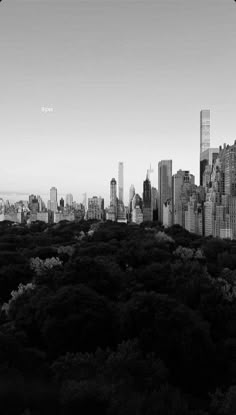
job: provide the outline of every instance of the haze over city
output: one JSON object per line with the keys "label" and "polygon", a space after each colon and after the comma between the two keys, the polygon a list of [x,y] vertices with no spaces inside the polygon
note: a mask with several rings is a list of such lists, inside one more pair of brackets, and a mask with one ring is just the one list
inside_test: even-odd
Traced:
{"label": "haze over city", "polygon": [[179,169],[189,170],[199,181],[199,115],[201,108],[211,109],[211,145],[216,148],[224,142],[232,144],[236,136],[236,122],[235,113],[236,101],[235,88],[236,58],[234,52],[236,48],[235,1],[217,0],[197,0],[116,1],[28,0],[0,2],[0,49],[1,53],[0,78],[1,97],[0,102],[1,119],[0,130],[1,144],[0,191],[44,194],[48,194],[51,186],[57,186],[59,194],[73,193],[74,198],[81,201],[83,193],[102,195],[108,203],[110,179],[118,175],[118,161],[124,161],[125,202],[128,197],[129,186],[132,182],[140,193],[150,162],[154,169],[153,185],[157,187],[158,162],[163,159],[173,159],[173,174]]}

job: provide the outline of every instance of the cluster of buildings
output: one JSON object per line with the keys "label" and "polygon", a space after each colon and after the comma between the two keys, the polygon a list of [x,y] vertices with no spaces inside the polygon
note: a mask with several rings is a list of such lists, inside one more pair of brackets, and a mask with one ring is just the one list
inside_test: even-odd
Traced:
{"label": "cluster of buildings", "polygon": [[211,148],[210,143],[210,110],[202,110],[200,114],[200,176],[199,178],[200,186],[194,185],[194,177],[188,172],[179,170],[172,178],[172,196],[168,211],[169,215],[168,222],[166,216],[162,223],[168,226],[172,224],[179,224],[189,231],[205,236],[211,236],[225,238],[236,239],[236,141],[231,145],[224,145],[217,148]]}
{"label": "cluster of buildings", "polygon": [[40,195],[30,195],[28,200],[10,204],[9,201],[4,202],[4,200],[0,198],[0,221],[8,220],[17,223],[30,223],[38,221],[42,221],[46,223],[57,223],[63,220],[73,221],[83,219],[85,216],[85,208],[83,204],[79,204],[73,201],[73,194],[67,194],[65,200],[62,198],[58,201],[57,189],[53,186],[50,190],[50,198],[47,203],[47,207]]}
{"label": "cluster of buildings", "polygon": [[94,196],[89,199],[85,193],[82,204],[74,202],[72,194],[67,194],[65,198],[58,199],[57,189],[53,186],[50,190],[50,197],[46,206],[40,196],[30,195],[28,201],[20,201],[13,205],[0,199],[0,221],[9,220],[18,223],[29,223],[37,221],[43,221],[47,223],[57,223],[63,220],[71,221],[84,219],[107,220],[122,222],[131,222],[139,224],[145,221],[159,220],[166,227],[177,224],[189,231],[200,235],[236,239],[236,141],[231,145],[224,145],[217,148],[212,148],[210,138],[210,110],[201,110],[200,115],[200,169],[199,186],[195,184],[195,177],[189,171],[179,170],[172,175],[172,160],[161,160],[158,164],[158,189],[151,185],[151,173],[153,173],[151,166],[147,171],[146,177],[143,183],[142,195],[136,193],[134,185],[130,185],[128,205],[124,205],[124,162],[118,162],[118,184],[114,177],[110,182],[110,202],[108,207],[104,207],[104,199],[100,196]]}
{"label": "cluster of buildings", "polygon": [[[147,171],[146,178],[143,183],[142,197],[135,192],[135,186],[131,185],[129,193],[129,203],[125,211],[127,220],[139,224],[144,221],[158,220],[166,227],[177,224],[189,231],[204,236],[211,236],[225,238],[236,239],[236,139],[232,145],[224,145],[217,148],[212,148],[210,138],[210,109],[200,111],[200,169],[199,186],[195,184],[195,177],[189,171],[179,170],[172,175],[172,160],[161,160],[158,164],[158,189],[152,186],[150,178],[151,168]],[[123,181],[123,166],[122,169],[122,179],[119,183],[119,198],[116,198],[116,182],[113,178],[110,184],[110,212],[112,212],[108,218],[112,220],[119,220],[119,200],[124,201],[120,196],[120,188]]]}

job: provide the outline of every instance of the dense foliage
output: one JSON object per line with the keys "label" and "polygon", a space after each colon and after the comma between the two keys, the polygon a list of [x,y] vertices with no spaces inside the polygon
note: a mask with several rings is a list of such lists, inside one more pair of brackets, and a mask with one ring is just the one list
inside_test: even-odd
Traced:
{"label": "dense foliage", "polygon": [[0,408],[5,415],[57,414],[147,415],[234,415],[236,411],[236,241],[204,238],[189,233],[177,225],[165,230],[157,223],[145,223],[139,226],[105,222],[82,222],[76,223],[62,222],[56,225],[49,225],[39,222],[26,226],[0,222]]}

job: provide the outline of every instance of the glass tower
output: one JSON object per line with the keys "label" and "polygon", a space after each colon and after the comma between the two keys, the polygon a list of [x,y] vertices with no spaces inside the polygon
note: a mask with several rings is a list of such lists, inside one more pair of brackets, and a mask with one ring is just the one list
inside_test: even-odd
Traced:
{"label": "glass tower", "polygon": [[124,167],[123,162],[119,162],[118,169],[118,184],[119,190],[118,197],[121,202],[124,202]]}
{"label": "glass tower", "polygon": [[163,224],[163,205],[167,200],[172,198],[172,160],[163,160],[158,163],[158,184],[159,198],[158,215],[159,219]]}
{"label": "glass tower", "polygon": [[201,110],[200,113],[200,154],[209,148],[210,148],[210,110],[208,109],[204,110]]}

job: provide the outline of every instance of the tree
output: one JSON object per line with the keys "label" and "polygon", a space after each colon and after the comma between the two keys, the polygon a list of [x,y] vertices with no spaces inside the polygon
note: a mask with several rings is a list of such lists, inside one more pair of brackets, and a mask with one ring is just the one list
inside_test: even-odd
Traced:
{"label": "tree", "polygon": [[[215,387],[216,376],[215,357],[215,349],[210,336],[208,325],[201,320],[198,315],[187,307],[166,295],[157,294],[153,292],[145,293],[140,292],[136,294],[122,307],[121,322],[122,331],[124,338],[132,338],[137,337],[140,341],[142,349],[146,352],[154,352],[156,356],[159,356],[170,370],[172,380],[188,391],[196,392],[197,390],[202,391]],[[200,377],[202,379],[199,384]]]}

